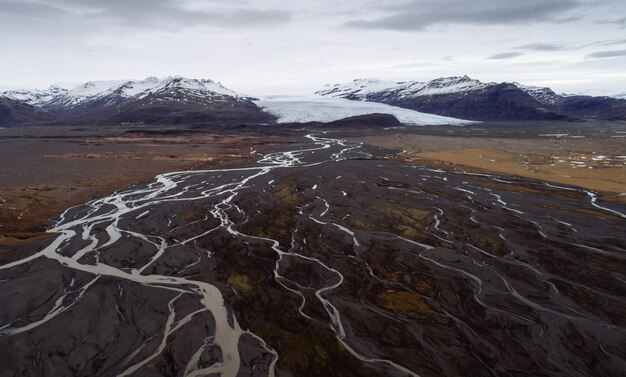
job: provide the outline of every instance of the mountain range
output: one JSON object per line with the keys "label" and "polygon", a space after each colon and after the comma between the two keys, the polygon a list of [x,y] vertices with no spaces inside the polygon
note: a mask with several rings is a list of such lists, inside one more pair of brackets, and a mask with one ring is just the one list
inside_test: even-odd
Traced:
{"label": "mountain range", "polygon": [[91,81],[68,90],[54,85],[45,90],[19,90],[0,93],[0,124],[11,126],[26,123],[117,124],[126,122],[137,123],[178,124],[183,123],[226,124],[246,122],[257,123],[271,123],[275,121],[275,117],[263,111],[253,103],[251,98],[240,95],[211,80],[198,80],[175,76],[162,79],[151,77],[137,81],[130,80],[116,81]]}
{"label": "mountain range", "polygon": [[517,83],[485,83],[465,76],[434,79],[430,81],[403,81],[399,82],[368,79],[359,79],[346,84],[328,85],[316,93],[320,95],[344,98],[354,100],[378,102],[429,113],[459,118],[482,121],[555,120],[593,119],[606,120],[626,120],[626,100],[614,97],[558,94],[546,87],[527,86]]}
{"label": "mountain range", "polygon": [[[414,111],[407,116],[415,124],[440,124],[445,121],[429,114],[477,121],[576,120],[626,120],[626,99],[615,97],[600,97],[558,94],[546,87],[527,86],[517,83],[485,83],[465,76],[441,78],[429,81],[387,81],[371,79],[360,79],[344,84],[327,85],[306,100],[286,101],[278,96],[259,99],[237,93],[211,80],[200,80],[174,76],[163,78],[149,77],[143,80],[91,81],[70,89],[54,86],[44,90],[17,90],[0,92],[0,127],[11,127],[25,125],[86,124],[116,124],[127,123],[225,125],[250,124],[273,124],[285,119],[298,119],[315,121],[315,103],[323,105],[324,119],[335,120],[343,113],[345,117],[363,115],[368,111],[397,115],[401,108]],[[347,100],[365,102],[365,106],[351,106]],[[294,111],[305,115],[294,117]],[[457,119],[451,123],[463,123]]]}

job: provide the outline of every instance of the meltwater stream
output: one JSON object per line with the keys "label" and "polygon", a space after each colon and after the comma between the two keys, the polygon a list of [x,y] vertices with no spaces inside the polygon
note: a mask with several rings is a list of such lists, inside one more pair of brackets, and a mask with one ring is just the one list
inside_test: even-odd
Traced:
{"label": "meltwater stream", "polygon": [[[136,186],[70,209],[57,216],[49,231],[59,234],[50,242],[0,266],[0,291],[7,306],[0,311],[0,376],[34,375],[171,376],[317,375],[319,371],[344,369],[342,374],[415,376],[458,375],[517,375],[516,366],[536,374],[589,376],[601,371],[610,373],[625,366],[626,326],[619,314],[626,306],[624,206],[598,202],[596,193],[573,188],[484,174],[455,173],[388,160],[385,151],[336,139],[307,135],[300,149],[262,154],[255,167],[160,174],[152,184]],[[250,279],[257,275],[268,286],[269,308],[294,306],[293,329],[315,328],[323,342],[293,334],[285,336],[274,330],[275,316],[233,303],[256,289]],[[223,277],[218,267],[235,263],[246,267],[248,274],[233,273]],[[304,343],[302,355],[316,362],[294,360],[292,345]],[[88,343],[95,349],[77,357],[72,350]],[[338,345],[334,351],[326,349],[330,335]],[[239,259],[235,249],[255,262]],[[252,317],[266,315],[267,325]],[[101,314],[94,307],[110,307]]]}

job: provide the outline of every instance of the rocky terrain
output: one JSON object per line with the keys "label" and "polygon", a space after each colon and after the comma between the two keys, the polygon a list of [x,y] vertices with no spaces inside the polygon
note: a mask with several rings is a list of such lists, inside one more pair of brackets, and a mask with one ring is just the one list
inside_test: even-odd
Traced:
{"label": "rocky terrain", "polygon": [[526,86],[518,83],[514,83],[515,85],[554,112],[580,118],[590,119],[613,120],[626,120],[626,98],[622,98],[618,95],[613,97],[609,96],[597,96],[557,94],[549,88],[545,87],[540,87]]}
{"label": "rocky terrain", "polygon": [[46,113],[30,105],[18,100],[0,97],[0,124],[4,127],[10,127],[28,124],[29,125],[43,124],[52,121],[53,117]]}
{"label": "rocky terrain", "polygon": [[622,315],[626,309],[626,289],[624,271],[626,206],[601,200],[595,191],[525,178],[425,166],[419,161],[400,158],[395,151],[340,139],[333,130],[310,133],[299,132],[285,138],[283,144],[253,149],[256,158],[234,167],[161,174],[151,183],[137,185],[64,211],[47,222],[53,238],[0,247],[0,375],[123,376],[321,376],[564,376],[619,375],[626,367],[626,324]]}

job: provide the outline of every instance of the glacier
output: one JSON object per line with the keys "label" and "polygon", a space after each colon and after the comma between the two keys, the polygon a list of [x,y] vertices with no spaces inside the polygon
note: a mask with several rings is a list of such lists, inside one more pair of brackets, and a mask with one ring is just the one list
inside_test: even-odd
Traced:
{"label": "glacier", "polygon": [[329,122],[349,117],[377,113],[394,115],[401,123],[420,126],[429,125],[464,125],[477,122],[460,119],[429,114],[375,102],[356,101],[335,97],[326,97],[319,95],[278,95],[262,97],[253,102],[262,109],[278,117],[278,123],[307,122]]}

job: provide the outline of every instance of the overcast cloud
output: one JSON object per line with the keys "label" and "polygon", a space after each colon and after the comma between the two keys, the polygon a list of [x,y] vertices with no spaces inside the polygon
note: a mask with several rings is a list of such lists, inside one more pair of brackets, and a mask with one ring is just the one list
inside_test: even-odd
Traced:
{"label": "overcast cloud", "polygon": [[524,55],[523,54],[519,52],[503,52],[505,53],[500,53],[491,55],[486,58],[489,59],[494,60],[503,59],[507,59],[514,58],[520,56]]}
{"label": "overcast cloud", "polygon": [[626,56],[626,49],[624,50],[619,50],[601,51],[595,52],[588,55],[589,58],[610,58],[621,57]]}
{"label": "overcast cloud", "polygon": [[622,0],[389,0],[384,2],[369,0],[326,0],[290,2],[283,0],[106,0],[0,0],[0,87],[45,87],[53,83],[175,75],[214,79],[235,90],[252,94],[311,91],[329,82],[347,81],[361,77],[401,80],[423,80],[452,75],[466,75],[486,81],[519,81],[527,84],[550,86],[559,91],[607,94],[626,91],[626,39],[615,37],[623,35],[626,17],[626,3]]}
{"label": "overcast cloud", "polygon": [[381,10],[387,12],[385,16],[368,20],[354,20],[347,23],[348,26],[363,28],[375,28],[397,30],[422,30],[432,25],[443,24],[465,24],[492,25],[546,22],[560,22],[577,20],[569,12],[578,9],[582,4],[576,0],[526,0],[522,1],[516,0],[449,0],[445,1],[429,0],[413,0],[397,5],[382,5]]}
{"label": "overcast cloud", "polygon": [[558,51],[567,50],[572,48],[564,44],[554,43],[533,43],[519,46],[516,48],[522,50],[547,51]]}
{"label": "overcast cloud", "polygon": [[168,0],[53,0],[44,2],[29,0],[0,0],[1,17],[2,23],[0,28],[7,31],[32,27],[35,22],[53,24],[67,23],[67,26],[77,26],[79,30],[92,29],[101,26],[122,26],[135,29],[152,29],[178,31],[198,25],[214,28],[227,28],[243,29],[280,24],[290,21],[290,12],[278,9],[266,9],[248,6],[233,1],[229,7],[209,6],[212,2],[206,2],[206,7],[193,7],[193,3]]}

